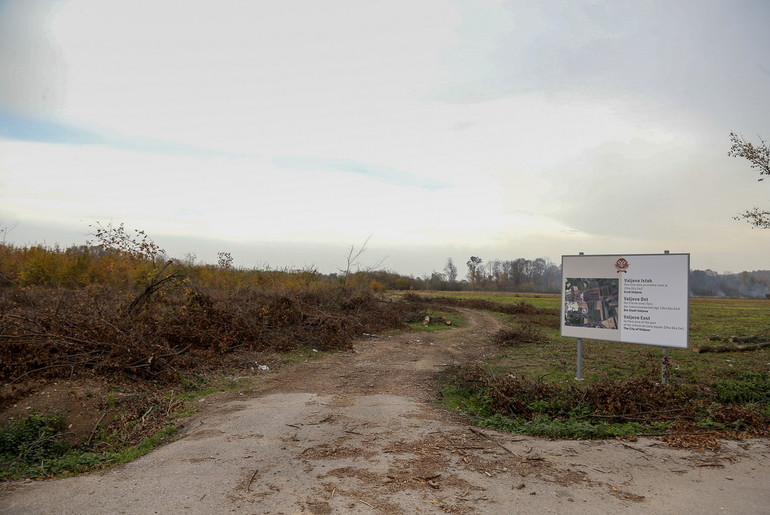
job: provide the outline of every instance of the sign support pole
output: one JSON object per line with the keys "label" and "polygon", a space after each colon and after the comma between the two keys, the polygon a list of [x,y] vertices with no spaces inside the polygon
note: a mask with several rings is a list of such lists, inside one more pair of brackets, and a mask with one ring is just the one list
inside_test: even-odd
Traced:
{"label": "sign support pole", "polygon": [[[582,338],[577,338],[577,368],[576,375],[575,379],[579,381],[583,381],[582,372],[583,351],[582,346]],[[584,252],[580,251],[578,255],[584,255]]]}
{"label": "sign support pole", "polygon": [[[661,380],[661,384],[665,385],[667,380],[668,370],[667,372],[668,356],[668,348],[663,346],[662,351],[662,357]],[[664,250],[664,255],[668,255],[670,250]]]}
{"label": "sign support pole", "polygon": [[582,338],[577,338],[577,370],[575,379],[579,381],[583,381],[582,372],[583,351],[582,346]]}

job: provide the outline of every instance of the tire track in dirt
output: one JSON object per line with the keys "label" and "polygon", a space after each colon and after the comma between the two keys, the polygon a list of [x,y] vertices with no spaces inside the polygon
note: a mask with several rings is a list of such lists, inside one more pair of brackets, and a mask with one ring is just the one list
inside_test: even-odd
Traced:
{"label": "tire track in dirt", "polygon": [[319,360],[311,360],[282,373],[268,391],[296,392],[303,391],[333,394],[402,394],[425,400],[433,397],[434,393],[429,387],[438,372],[444,368],[493,354],[497,348],[491,344],[489,336],[504,326],[503,322],[493,314],[464,309],[459,311],[465,318],[465,326],[436,332],[404,332],[392,335],[375,335],[357,342],[351,351],[338,353]]}

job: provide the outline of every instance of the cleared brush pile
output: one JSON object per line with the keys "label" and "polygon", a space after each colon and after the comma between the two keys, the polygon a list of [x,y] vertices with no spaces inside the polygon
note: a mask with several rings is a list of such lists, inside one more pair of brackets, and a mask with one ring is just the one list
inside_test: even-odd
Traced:
{"label": "cleared brush pile", "polygon": [[683,436],[690,437],[690,442],[697,447],[709,443],[716,435],[738,437],[767,436],[770,432],[770,413],[766,391],[768,374],[750,374],[728,381],[716,381],[711,385],[661,384],[650,378],[638,378],[614,381],[608,380],[590,384],[560,383],[491,372],[478,365],[466,365],[447,372],[444,396],[467,413],[479,419],[482,424],[516,432],[550,437],[585,438],[600,438],[645,434],[681,440]]}
{"label": "cleared brush pile", "polygon": [[141,291],[94,284],[78,289],[56,289],[40,287],[7,287],[0,289],[0,380],[7,385],[30,379],[83,376],[89,374],[104,376],[119,375],[173,383],[181,370],[203,367],[216,368],[224,356],[237,349],[285,351],[310,346],[320,350],[345,348],[357,334],[402,326],[408,303],[384,302],[368,290],[347,288],[336,284],[319,283],[300,289],[258,289],[218,290],[193,287],[183,281],[174,281],[136,309],[136,299],[141,297]]}
{"label": "cleared brush pile", "polygon": [[503,345],[512,346],[529,343],[540,343],[547,340],[547,337],[544,333],[538,326],[530,324],[520,324],[513,327],[499,330],[494,336],[495,341]]}

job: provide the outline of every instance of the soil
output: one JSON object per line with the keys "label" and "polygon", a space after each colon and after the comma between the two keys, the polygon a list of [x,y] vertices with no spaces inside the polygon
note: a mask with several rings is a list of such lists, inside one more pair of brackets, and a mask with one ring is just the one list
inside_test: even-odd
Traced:
{"label": "soil", "polygon": [[[486,312],[463,310],[467,325],[433,333],[417,332],[366,336],[350,350],[270,371],[257,371],[259,385],[251,390],[212,395],[200,400],[198,413],[186,421],[181,438],[127,465],[79,477],[42,481],[13,482],[0,485],[0,513],[18,514],[185,513],[313,514],[480,513],[766,513],[770,502],[770,446],[766,440],[721,441],[717,450],[680,449],[651,438],[604,441],[553,441],[475,428],[469,421],[436,405],[436,376],[445,367],[486,357],[500,350],[488,337],[502,326],[496,317]],[[55,391],[86,416],[93,391],[62,383]],[[34,401],[29,398],[14,408],[22,413]]]}

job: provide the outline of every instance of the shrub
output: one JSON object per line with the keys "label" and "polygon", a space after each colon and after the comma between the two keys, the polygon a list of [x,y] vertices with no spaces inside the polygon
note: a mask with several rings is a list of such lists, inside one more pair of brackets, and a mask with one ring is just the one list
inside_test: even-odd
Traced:
{"label": "shrub", "polygon": [[61,434],[65,427],[64,418],[57,416],[47,416],[39,414],[32,414],[22,419],[13,420],[0,431],[0,476],[6,476],[34,464],[64,455],[70,450],[70,445],[64,441]]}
{"label": "shrub", "polygon": [[514,345],[528,343],[540,343],[547,339],[542,330],[534,325],[523,323],[510,328],[501,329],[495,334],[494,339],[497,342],[504,345]]}

